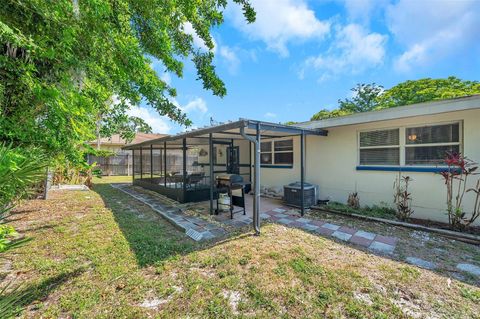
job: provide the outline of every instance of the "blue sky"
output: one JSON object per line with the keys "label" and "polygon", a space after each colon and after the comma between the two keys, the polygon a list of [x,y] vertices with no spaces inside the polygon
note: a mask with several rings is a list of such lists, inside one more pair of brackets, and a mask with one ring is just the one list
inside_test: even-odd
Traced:
{"label": "blue sky", "polygon": [[[162,78],[178,89],[176,101],[194,123],[194,127],[209,125],[211,116],[216,121],[234,120],[242,117],[274,122],[305,121],[322,108],[334,109],[338,100],[351,96],[350,89],[358,83],[376,83],[388,88],[402,81],[427,77],[438,78],[452,75],[469,80],[480,80],[480,0],[350,0],[250,0],[257,11],[257,22],[247,26],[237,5],[230,4],[226,11],[225,24],[211,31],[214,36],[217,71],[227,87],[227,96],[221,99],[202,89],[202,83],[196,80],[196,72],[191,62],[185,62],[184,79],[164,73],[164,68],[158,61],[153,63],[154,68]],[[130,110],[130,114],[142,117],[159,133],[175,133],[185,129],[159,115],[144,105]],[[185,30],[193,34],[197,47],[205,49],[203,43],[187,25]]]}

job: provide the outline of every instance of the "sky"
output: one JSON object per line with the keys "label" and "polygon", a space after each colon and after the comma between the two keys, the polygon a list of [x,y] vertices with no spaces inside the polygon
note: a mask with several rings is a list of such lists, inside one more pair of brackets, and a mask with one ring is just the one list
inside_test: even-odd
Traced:
{"label": "sky", "polygon": [[[444,78],[452,75],[467,80],[480,80],[480,0],[250,0],[257,13],[256,23],[246,24],[239,6],[231,3],[227,6],[224,24],[212,30],[215,44],[215,62],[217,73],[227,86],[227,95],[223,98],[216,97],[209,91],[204,90],[200,81],[196,80],[196,70],[191,62],[186,61],[183,79],[167,73],[160,61],[153,61],[152,66],[161,78],[177,89],[176,103],[193,122],[192,128],[210,125],[210,118],[217,122],[246,118],[273,122],[306,121],[320,109],[336,109],[338,100],[353,96],[350,89],[358,83],[376,83],[388,88],[403,81],[424,78]],[[159,116],[154,110],[143,104],[131,109],[128,113],[142,118],[158,133],[177,133],[186,129],[166,118]],[[202,49],[207,49],[190,26],[186,25],[185,30],[193,35],[195,45]]]}

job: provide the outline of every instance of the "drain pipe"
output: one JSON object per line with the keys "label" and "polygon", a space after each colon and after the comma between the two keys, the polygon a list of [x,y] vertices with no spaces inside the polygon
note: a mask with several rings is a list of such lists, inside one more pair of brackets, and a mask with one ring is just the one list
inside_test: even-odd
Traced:
{"label": "drain pipe", "polygon": [[255,144],[255,151],[254,164],[255,168],[254,173],[254,181],[255,179],[254,188],[253,216],[253,225],[256,235],[260,235],[260,220],[259,216],[260,206],[260,149],[260,127],[257,123],[256,132],[256,138],[254,138],[245,134],[244,127],[240,127],[240,133],[242,137],[251,142]]}

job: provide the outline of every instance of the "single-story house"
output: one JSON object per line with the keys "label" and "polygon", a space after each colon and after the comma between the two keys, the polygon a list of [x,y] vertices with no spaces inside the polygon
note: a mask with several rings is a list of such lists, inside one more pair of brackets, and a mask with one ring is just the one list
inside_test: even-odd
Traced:
{"label": "single-story house", "polygon": [[[459,152],[475,161],[480,161],[480,95],[475,95],[355,114],[342,117],[302,123],[291,126],[248,120],[241,120],[130,145],[125,148],[134,151],[134,183],[155,190],[182,201],[207,200],[211,195],[210,188],[216,175],[224,173],[235,173],[244,176],[246,181],[259,181],[259,186],[281,186],[301,180],[318,185],[320,199],[326,199],[345,203],[350,193],[357,191],[361,205],[393,205],[393,182],[399,174],[410,176],[413,180],[410,185],[413,201],[414,217],[446,222],[446,191],[444,183],[438,172],[445,169],[443,162],[446,152]],[[182,184],[173,183],[163,177],[171,173],[167,165],[160,165],[163,171],[145,171],[144,167],[150,167],[148,163],[140,161],[142,152],[167,152],[171,150],[180,149],[194,158],[184,165],[180,173],[184,178]],[[204,191],[200,196],[182,197],[170,191],[173,184],[180,185],[184,196],[189,190]],[[473,208],[473,194],[469,193],[464,200],[464,208],[467,212]],[[194,171],[197,177],[194,187],[185,182]],[[255,163],[255,156],[258,152],[258,167]],[[471,187],[477,178],[470,178]],[[256,141],[259,145],[256,153]]]}

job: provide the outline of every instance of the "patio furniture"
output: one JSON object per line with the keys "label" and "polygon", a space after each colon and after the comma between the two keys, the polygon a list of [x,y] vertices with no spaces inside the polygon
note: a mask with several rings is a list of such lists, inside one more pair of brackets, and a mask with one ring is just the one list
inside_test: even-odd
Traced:
{"label": "patio furniture", "polygon": [[205,173],[203,172],[196,172],[188,175],[187,174],[187,179],[186,184],[187,182],[187,187],[194,187],[204,179],[205,175]]}

